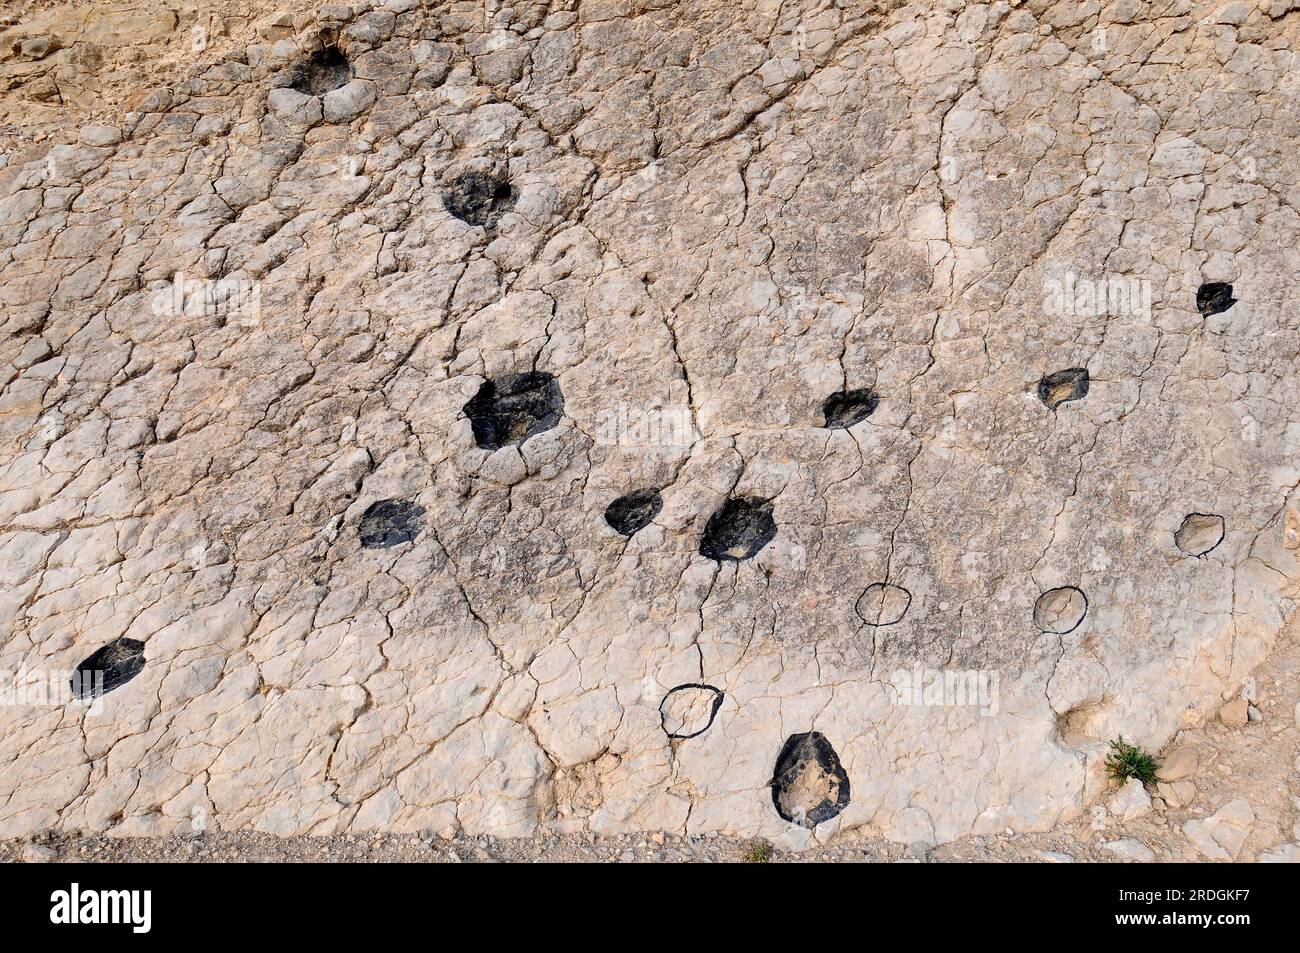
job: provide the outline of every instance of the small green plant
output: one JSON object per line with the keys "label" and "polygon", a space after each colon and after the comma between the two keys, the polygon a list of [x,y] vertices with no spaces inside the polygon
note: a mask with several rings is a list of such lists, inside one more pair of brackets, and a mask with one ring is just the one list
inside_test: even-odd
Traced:
{"label": "small green plant", "polygon": [[744,862],[749,863],[769,863],[773,857],[774,849],[771,844],[764,840],[756,839],[749,842],[744,855]]}
{"label": "small green plant", "polygon": [[1137,778],[1145,785],[1154,785],[1156,781],[1155,773],[1159,765],[1159,760],[1154,756],[1145,752],[1140,747],[1127,743],[1121,736],[1110,742],[1111,752],[1105,761],[1109,776],[1123,783],[1130,778]]}

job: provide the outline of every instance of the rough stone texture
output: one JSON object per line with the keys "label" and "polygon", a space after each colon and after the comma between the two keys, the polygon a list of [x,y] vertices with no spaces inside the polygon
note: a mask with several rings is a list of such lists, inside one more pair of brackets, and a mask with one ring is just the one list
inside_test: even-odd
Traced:
{"label": "rough stone texture", "polygon": [[1187,808],[1195,801],[1197,789],[1194,783],[1185,781],[1159,782],[1157,786],[1157,792],[1168,808],[1175,809]]}
{"label": "rough stone texture", "polygon": [[1219,860],[1235,860],[1250,833],[1255,820],[1255,815],[1249,803],[1244,799],[1237,799],[1225,805],[1212,815],[1202,820],[1197,819],[1188,821],[1184,826],[1184,832],[1195,848],[1207,858]]}
{"label": "rough stone texture", "polygon": [[693,684],[676,687],[666,694],[660,706],[664,731],[670,738],[687,739],[697,737],[711,727],[725,698],[725,694],[712,686]]}
{"label": "rough stone texture", "polygon": [[1155,772],[1157,779],[1164,782],[1175,782],[1190,778],[1195,775],[1199,767],[1199,756],[1195,749],[1183,746],[1175,749],[1161,759],[1160,763]]}
{"label": "rough stone texture", "polygon": [[1257,863],[1300,863],[1300,845],[1294,844],[1283,844],[1278,847],[1260,854]]}
{"label": "rough stone texture", "polygon": [[1219,711],[1219,717],[1223,724],[1232,728],[1242,728],[1249,722],[1249,705],[1246,699],[1238,698],[1223,705]]}
{"label": "rough stone texture", "polygon": [[1150,863],[1156,859],[1156,854],[1140,841],[1130,838],[1126,838],[1104,843],[1102,847],[1103,851],[1122,861],[1133,862]]}
{"label": "rough stone texture", "polygon": [[[194,51],[170,76],[147,70],[133,106],[65,139],[22,142],[0,167],[0,573],[0,670],[67,671],[119,637],[144,642],[144,669],[96,704],[0,707],[0,837],[50,828],[164,835],[204,818],[221,829],[284,833],[451,830],[498,835],[655,830],[803,837],[772,803],[773,759],[787,737],[814,732],[832,742],[853,796],[813,837],[864,826],[907,844],[1050,826],[1076,817],[1103,791],[1106,742],[1117,734],[1153,749],[1171,739],[1188,709],[1210,717],[1269,651],[1296,598],[1300,416],[1297,347],[1300,19],[1291,3],[1216,18],[1217,3],[682,3],[379,4],[367,13],[252,10],[257,43]],[[189,24],[163,6],[124,20],[78,10],[63,33],[45,13],[0,35],[7,115],[44,123],[67,103],[91,103],[94,66],[76,51],[166,42]],[[563,393],[563,416],[520,440],[482,448],[464,409],[487,381],[550,373]],[[732,499],[769,500],[776,533],[745,560],[701,555],[705,524]],[[997,705],[900,703],[894,677],[915,667],[997,676]],[[490,229],[449,213],[443,190],[462,173],[500,170],[514,191]],[[681,684],[714,685],[727,702],[698,738],[670,738],[658,706]],[[355,79],[321,97],[294,88],[294,66],[319,50],[324,27],[346,52]],[[420,508],[422,532],[393,546],[362,547],[358,525],[372,504],[397,498]],[[662,511],[631,539],[602,518],[612,498],[646,485],[661,488]],[[1189,512],[1222,515],[1226,537],[1201,559],[1186,559],[1174,537]],[[854,606],[872,582],[911,594],[901,622],[866,626]],[[1035,625],[1039,595],[1068,587],[1086,595],[1087,613],[1075,627]],[[826,398],[869,388],[878,401],[867,420],[827,430]],[[1048,409],[1038,390],[1047,374],[1086,367],[1088,392]],[[1139,281],[1139,293],[1089,309],[1079,287]],[[1233,855],[1230,816],[1188,837]]]}
{"label": "rough stone texture", "polygon": [[1141,781],[1136,778],[1131,778],[1111,797],[1109,806],[1112,813],[1124,821],[1130,821],[1143,816],[1151,811],[1152,807],[1151,798],[1147,793]]}

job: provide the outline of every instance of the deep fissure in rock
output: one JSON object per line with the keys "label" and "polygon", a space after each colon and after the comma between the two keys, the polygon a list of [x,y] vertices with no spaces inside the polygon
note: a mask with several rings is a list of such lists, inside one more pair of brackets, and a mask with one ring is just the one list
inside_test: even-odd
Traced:
{"label": "deep fissure in rock", "polygon": [[776,529],[771,501],[755,497],[730,498],[708,520],[700,544],[700,554],[710,559],[738,561],[753,557],[776,536]]}
{"label": "deep fissure in rock", "polygon": [[684,740],[697,737],[711,727],[725,697],[725,693],[716,687],[700,683],[689,683],[674,687],[664,696],[659,707],[663,729],[670,739]]}
{"label": "deep fissure in rock", "polygon": [[1213,514],[1192,513],[1186,516],[1175,534],[1175,544],[1183,553],[1195,557],[1201,557],[1212,551],[1222,542],[1226,534],[1224,517]]}
{"label": "deep fissure in rock", "polygon": [[320,96],[345,85],[352,79],[353,69],[346,55],[337,46],[329,46],[317,51],[305,62],[298,65],[295,69],[292,88],[306,94]]}
{"label": "deep fissure in rock", "polygon": [[1228,311],[1237,301],[1233,296],[1233,287],[1230,283],[1214,282],[1209,282],[1201,285],[1198,289],[1196,295],[1196,303],[1197,309],[1204,318]]}
{"label": "deep fissure in rock", "polygon": [[1055,634],[1067,634],[1077,628],[1082,622],[1087,613],[1088,601],[1085,594],[1078,587],[1067,586],[1051,589],[1041,594],[1035,603],[1034,612],[1034,622],[1042,631]]}
{"label": "deep fissure in rock", "polygon": [[514,207],[518,197],[517,191],[508,181],[486,172],[466,172],[454,179],[447,187],[443,194],[443,203],[448,212],[465,223],[490,229],[495,227],[503,215]]}
{"label": "deep fissure in rock", "polygon": [[558,380],[550,373],[534,371],[483,382],[477,393],[463,408],[471,423],[477,445],[493,451],[510,445],[519,445],[531,437],[557,426],[563,414],[564,401]]}
{"label": "deep fissure in rock", "polygon": [[1070,368],[1042,376],[1038,386],[1038,397],[1052,410],[1056,410],[1062,403],[1083,399],[1089,392],[1089,374],[1086,368]]}
{"label": "deep fissure in rock", "polygon": [[826,398],[823,404],[824,426],[831,429],[847,429],[868,418],[878,408],[879,398],[871,388],[862,388],[835,393]]}
{"label": "deep fissure in rock", "polygon": [[867,587],[855,604],[855,610],[865,624],[873,626],[889,626],[901,621],[910,607],[911,594],[907,589],[891,584],[877,582]]}
{"label": "deep fissure in rock", "polygon": [[88,700],[113,690],[134,678],[143,670],[145,664],[144,651],[145,645],[142,641],[121,637],[97,650],[78,665],[70,684],[74,696],[81,700]]}
{"label": "deep fissure in rock", "polygon": [[620,534],[630,537],[649,524],[660,511],[662,507],[662,498],[657,488],[647,488],[631,492],[618,498],[609,504],[604,514],[606,522]]}
{"label": "deep fissure in rock", "polygon": [[359,526],[361,545],[366,548],[386,548],[413,541],[423,528],[421,520],[425,511],[421,507],[407,500],[390,499],[375,502],[363,513]]}
{"label": "deep fissure in rock", "polygon": [[773,803],[782,819],[810,829],[840,813],[850,803],[850,785],[848,776],[830,742],[820,732],[813,732],[791,735],[786,741],[777,758],[771,783]]}

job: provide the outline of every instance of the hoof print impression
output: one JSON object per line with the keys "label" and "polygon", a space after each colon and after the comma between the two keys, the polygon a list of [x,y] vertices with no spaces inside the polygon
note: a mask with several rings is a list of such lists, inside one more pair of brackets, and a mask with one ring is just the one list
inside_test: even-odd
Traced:
{"label": "hoof print impression", "polygon": [[864,623],[871,626],[889,626],[901,621],[909,608],[912,594],[904,588],[886,583],[873,583],[864,591],[855,604],[855,610]]}
{"label": "hoof print impression", "polygon": [[73,695],[80,700],[86,700],[103,695],[133,679],[143,670],[145,663],[143,642],[123,636],[104,646],[88,657],[77,666],[71,684]]}
{"label": "hoof print impression", "polygon": [[781,818],[809,829],[836,816],[850,803],[849,778],[831,744],[820,732],[790,735],[778,755],[771,784],[773,802]]}
{"label": "hoof print impression", "polygon": [[519,445],[531,437],[556,427],[563,415],[564,401],[558,380],[548,373],[533,371],[483,383],[475,396],[463,408],[470,420],[476,442],[482,449],[495,450],[511,445]]}
{"label": "hoof print impression", "polygon": [[1175,542],[1179,550],[1188,556],[1199,557],[1204,556],[1216,548],[1225,539],[1225,519],[1221,516],[1210,514],[1193,513],[1186,516],[1175,534]]}
{"label": "hoof print impression", "polygon": [[678,686],[670,690],[663,698],[660,705],[661,722],[665,732],[672,739],[683,740],[697,737],[702,734],[712,725],[725,697],[725,693],[716,687],[705,684],[690,683]]}
{"label": "hoof print impression", "polygon": [[753,557],[776,536],[776,529],[771,502],[760,498],[731,498],[709,518],[705,528],[699,551],[702,556],[719,561],[739,561]]}
{"label": "hoof print impression", "polygon": [[878,407],[879,399],[871,388],[863,388],[836,393],[827,398],[822,405],[825,419],[825,427],[831,429],[847,429],[868,418]]}
{"label": "hoof print impression", "polygon": [[408,501],[390,499],[374,503],[364,512],[359,525],[360,544],[366,548],[386,548],[413,541],[422,529],[421,521],[424,511],[422,507]]}
{"label": "hoof print impression", "polygon": [[1196,296],[1196,307],[1203,317],[1208,317],[1225,312],[1231,308],[1237,301],[1233,296],[1233,287],[1230,283],[1212,282],[1203,284],[1198,288]]}
{"label": "hoof print impression", "polygon": [[1082,622],[1087,612],[1088,602],[1084,593],[1076,587],[1058,587],[1042,593],[1035,603],[1034,612],[1034,622],[1042,631],[1054,634],[1066,634],[1077,628]]}
{"label": "hoof print impression", "polygon": [[609,526],[622,535],[630,537],[649,524],[660,511],[662,507],[662,499],[658,490],[654,488],[649,488],[635,491],[618,498],[609,504],[605,512],[605,519]]}
{"label": "hoof print impression", "polygon": [[513,208],[517,200],[517,192],[508,182],[486,172],[467,172],[452,181],[443,194],[444,207],[453,216],[469,225],[494,229],[502,216]]}
{"label": "hoof print impression", "polygon": [[1062,403],[1083,399],[1089,392],[1089,372],[1084,368],[1072,368],[1045,375],[1038,384],[1038,397],[1054,412]]}

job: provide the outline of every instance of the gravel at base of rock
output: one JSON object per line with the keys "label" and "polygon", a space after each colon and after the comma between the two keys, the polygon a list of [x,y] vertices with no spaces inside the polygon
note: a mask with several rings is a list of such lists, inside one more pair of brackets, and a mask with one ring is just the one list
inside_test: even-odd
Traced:
{"label": "gravel at base of rock", "polygon": [[1103,850],[1121,860],[1131,862],[1149,863],[1155,860],[1156,856],[1154,852],[1141,842],[1135,839],[1127,838],[1103,843]]}

